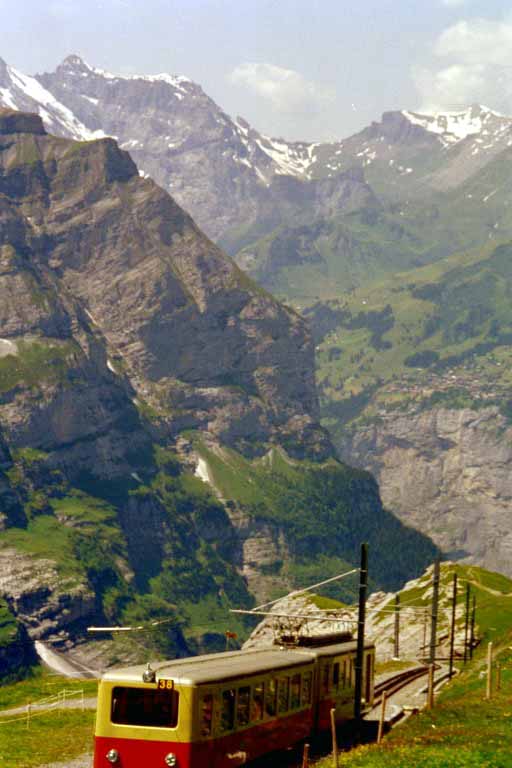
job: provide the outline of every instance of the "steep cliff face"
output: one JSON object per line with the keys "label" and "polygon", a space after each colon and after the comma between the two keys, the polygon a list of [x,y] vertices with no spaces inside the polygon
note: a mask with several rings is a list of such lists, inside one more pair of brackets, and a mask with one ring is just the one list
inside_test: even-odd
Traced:
{"label": "steep cliff face", "polygon": [[436,408],[417,412],[381,412],[374,424],[356,427],[341,438],[340,451],[354,463],[371,471],[378,480],[383,500],[405,523],[430,536],[446,554],[511,575],[512,536],[511,532],[512,466],[512,428],[509,421],[494,406],[477,410]]}
{"label": "steep cliff face", "polygon": [[[44,451],[58,443],[77,443],[77,433],[90,434],[95,424],[112,438],[109,422],[115,418],[123,425],[136,421],[135,407],[145,403],[154,410],[160,429],[171,435],[184,428],[205,428],[223,441],[241,448],[247,440],[273,441],[282,431],[303,450],[328,454],[329,448],[322,430],[312,428],[316,411],[312,344],[302,320],[250,283],[231,261],[198,231],[191,219],[153,181],[140,179],[133,161],[111,139],[75,144],[45,135],[40,120],[5,111],[0,116],[2,259],[0,325],[4,339],[3,367],[14,380],[27,354],[43,358],[60,357],[63,382],[47,382],[47,409],[55,398],[59,399],[58,415],[48,424],[39,409],[34,413],[27,397],[16,397],[14,382],[5,384],[4,428],[11,441],[21,444],[27,435]],[[73,398],[69,398],[69,379],[74,379]],[[91,392],[91,383],[103,391]],[[312,435],[305,447],[304,435]]]}

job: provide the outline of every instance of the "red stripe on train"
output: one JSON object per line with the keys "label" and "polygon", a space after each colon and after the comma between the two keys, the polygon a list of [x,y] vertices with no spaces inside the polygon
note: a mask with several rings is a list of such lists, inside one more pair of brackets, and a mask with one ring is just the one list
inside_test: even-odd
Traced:
{"label": "red stripe on train", "polygon": [[106,758],[106,754],[113,748],[119,753],[119,760],[114,765],[118,768],[165,768],[165,756],[171,752],[177,756],[177,768],[232,768],[269,752],[281,750],[309,736],[314,728],[311,709],[290,716],[266,722],[241,732],[206,741],[190,743],[181,743],[169,741],[149,741],[142,739],[128,739],[109,737],[95,737],[95,748],[94,768],[111,768],[112,764]]}

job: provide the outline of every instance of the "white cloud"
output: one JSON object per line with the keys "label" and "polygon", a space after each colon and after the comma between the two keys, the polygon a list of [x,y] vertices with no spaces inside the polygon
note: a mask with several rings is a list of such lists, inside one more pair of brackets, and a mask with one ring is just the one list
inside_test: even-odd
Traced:
{"label": "white cloud", "polygon": [[463,20],[447,28],[440,34],[433,47],[434,63],[430,66],[414,71],[413,76],[422,101],[421,110],[448,109],[473,103],[482,103],[506,113],[512,113],[512,22],[477,18],[469,20]]}
{"label": "white cloud", "polygon": [[273,108],[286,112],[300,112],[306,109],[318,109],[321,105],[334,101],[335,93],[333,89],[317,84],[313,81],[306,78],[299,72],[269,63],[244,62],[234,69],[229,76],[230,82],[236,85],[244,86],[272,104]]}

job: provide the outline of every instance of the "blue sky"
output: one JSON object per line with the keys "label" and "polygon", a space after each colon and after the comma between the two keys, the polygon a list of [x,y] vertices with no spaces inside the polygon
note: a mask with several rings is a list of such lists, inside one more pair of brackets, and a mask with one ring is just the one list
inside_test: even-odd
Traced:
{"label": "blue sky", "polygon": [[291,139],[325,140],[349,135],[391,109],[443,109],[478,101],[512,115],[512,2],[497,0],[323,0],[0,0],[0,57],[28,74],[51,70],[69,53],[79,53],[91,64],[121,74],[169,72],[190,76],[231,115],[240,114],[262,132]]}

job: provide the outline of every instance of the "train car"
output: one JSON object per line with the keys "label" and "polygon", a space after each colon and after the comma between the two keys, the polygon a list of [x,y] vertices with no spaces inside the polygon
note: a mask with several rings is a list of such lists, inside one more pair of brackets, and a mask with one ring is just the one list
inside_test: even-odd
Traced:
{"label": "train car", "polygon": [[[333,707],[336,711],[336,722],[340,723],[351,718],[354,710],[356,642],[347,642],[340,644],[324,646],[310,651],[316,655],[317,676],[316,709],[316,730],[321,731],[330,729],[330,712]],[[371,707],[373,701],[374,685],[374,645],[366,645],[364,650],[363,663],[363,683],[362,694],[364,707]]]}
{"label": "train car", "polygon": [[[336,706],[340,721],[350,716],[353,705],[353,677],[355,646],[353,642],[311,649],[272,648],[230,652],[156,663],[152,670],[138,665],[107,672],[100,682],[96,723],[94,768],[116,765],[120,768],[157,768],[168,766],[182,768],[226,768],[244,764],[266,753],[286,748],[329,726],[330,708]],[[365,648],[365,673],[373,675],[373,645]],[[373,693],[373,678],[364,682],[369,702]]]}

